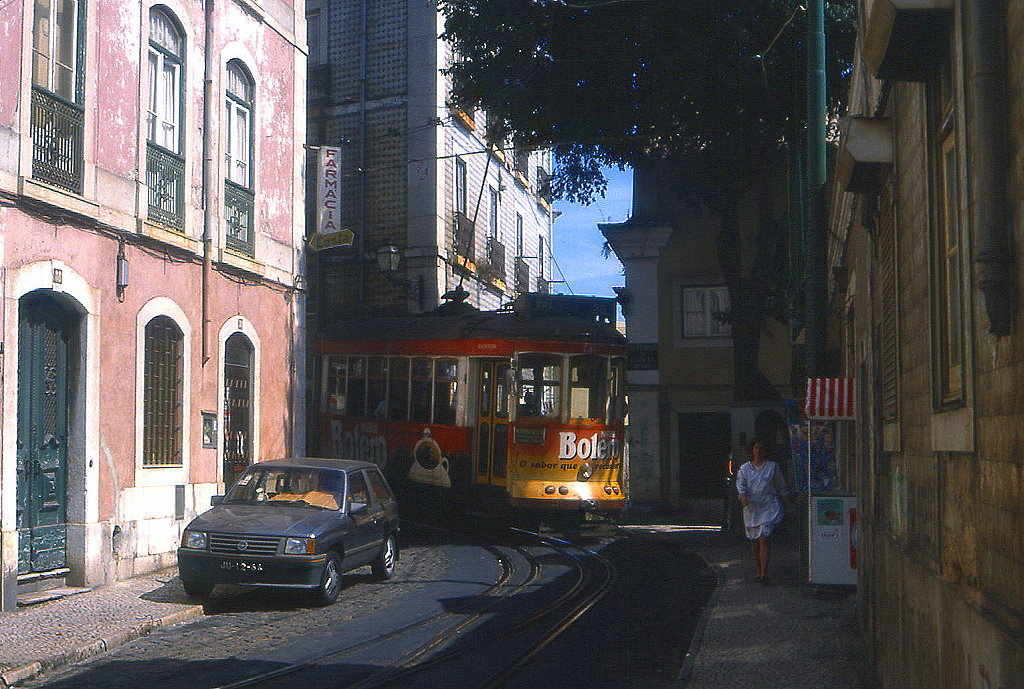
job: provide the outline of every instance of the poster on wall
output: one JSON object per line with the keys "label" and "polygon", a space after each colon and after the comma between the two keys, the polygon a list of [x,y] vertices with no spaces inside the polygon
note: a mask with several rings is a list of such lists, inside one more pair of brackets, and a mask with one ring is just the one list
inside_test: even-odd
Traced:
{"label": "poster on wall", "polygon": [[793,474],[798,491],[806,491],[808,484],[808,452],[810,452],[811,494],[817,494],[833,492],[840,489],[838,461],[836,442],[836,429],[834,421],[813,420],[808,423],[797,400],[789,399],[786,403],[791,455],[793,463]]}

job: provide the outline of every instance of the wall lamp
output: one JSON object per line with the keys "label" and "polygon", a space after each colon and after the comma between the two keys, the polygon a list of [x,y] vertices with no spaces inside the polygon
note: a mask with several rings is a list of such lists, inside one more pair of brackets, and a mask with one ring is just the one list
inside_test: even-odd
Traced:
{"label": "wall lamp", "polygon": [[124,251],[124,245],[122,242],[119,246],[118,254],[116,258],[115,273],[115,279],[116,293],[120,301],[124,301],[124,294],[129,282],[129,263]]}
{"label": "wall lamp", "polygon": [[408,297],[418,302],[419,308],[423,309],[424,278],[419,274],[415,280],[407,280],[398,275],[402,254],[401,249],[394,244],[386,243],[377,248],[376,257],[380,271],[391,280],[392,284],[402,287]]}

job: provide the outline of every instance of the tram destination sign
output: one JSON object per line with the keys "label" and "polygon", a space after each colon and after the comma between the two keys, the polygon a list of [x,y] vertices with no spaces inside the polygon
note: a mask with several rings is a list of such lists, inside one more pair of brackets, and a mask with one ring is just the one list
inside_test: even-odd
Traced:
{"label": "tram destination sign", "polygon": [[521,444],[543,445],[545,441],[545,428],[539,427],[516,426],[514,430],[514,443]]}

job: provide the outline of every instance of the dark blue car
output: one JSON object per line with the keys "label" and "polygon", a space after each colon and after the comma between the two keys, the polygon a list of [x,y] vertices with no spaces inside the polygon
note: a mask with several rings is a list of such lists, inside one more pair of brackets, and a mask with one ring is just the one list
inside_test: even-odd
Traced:
{"label": "dark blue car", "polygon": [[220,583],[310,589],[317,604],[330,606],[338,597],[342,572],[369,564],[375,577],[384,581],[392,576],[397,560],[398,509],[394,494],[376,465],[360,461],[310,458],[266,461],[249,466],[224,496],[213,497],[213,508],[188,523],[177,552],[180,578],[188,596],[200,598],[207,596],[215,585]]}

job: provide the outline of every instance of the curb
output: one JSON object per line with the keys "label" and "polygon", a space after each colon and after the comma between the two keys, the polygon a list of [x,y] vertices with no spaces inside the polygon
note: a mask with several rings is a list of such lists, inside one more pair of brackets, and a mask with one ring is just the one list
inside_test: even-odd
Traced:
{"label": "curb", "polygon": [[692,675],[696,657],[699,654],[705,632],[712,613],[718,604],[723,586],[720,573],[716,567],[702,550],[696,550],[698,554],[710,571],[714,574],[716,582],[715,587],[705,605],[686,654],[681,665],[680,670],[673,684],[673,689],[683,689],[688,685]]}
{"label": "curb", "polygon": [[90,643],[51,656],[0,672],[0,688],[8,689],[18,683],[34,677],[43,672],[64,667],[103,653],[161,628],[168,627],[200,618],[203,614],[203,606],[191,606],[185,609],[140,624],[123,631],[108,635]]}

